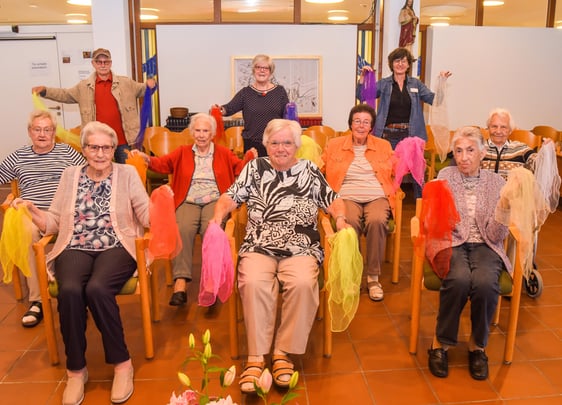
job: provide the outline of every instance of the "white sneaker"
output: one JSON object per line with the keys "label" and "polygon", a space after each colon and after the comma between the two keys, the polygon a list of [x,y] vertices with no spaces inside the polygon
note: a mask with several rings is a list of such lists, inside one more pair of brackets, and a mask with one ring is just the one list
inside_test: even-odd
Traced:
{"label": "white sneaker", "polygon": [[373,301],[382,301],[384,297],[384,293],[382,287],[382,286],[378,281],[368,282],[368,290],[369,298]]}
{"label": "white sneaker", "polygon": [[69,376],[63,394],[62,405],[78,405],[82,403],[84,399],[84,387],[88,379],[88,372],[86,369],[81,376]]}
{"label": "white sneaker", "polygon": [[111,392],[111,402],[115,404],[120,404],[126,401],[130,398],[133,393],[134,387],[133,383],[134,371],[132,366],[126,370],[122,370],[115,372]]}

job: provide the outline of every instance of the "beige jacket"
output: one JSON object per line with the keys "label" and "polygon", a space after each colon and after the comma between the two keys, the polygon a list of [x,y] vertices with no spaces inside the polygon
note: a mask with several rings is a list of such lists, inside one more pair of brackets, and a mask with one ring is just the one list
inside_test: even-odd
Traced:
{"label": "beige jacket", "polygon": [[[143,235],[144,228],[149,227],[149,198],[143,185],[134,167],[129,165],[113,163],[112,191],[110,199],[110,218],[117,237],[130,255],[136,259],[135,241],[136,237]],[[53,248],[46,257],[49,265],[66,247],[70,241],[74,230],[74,216],[80,172],[83,166],[72,166],[65,169],[61,177],[59,185],[50,207],[47,213],[46,230],[45,234],[58,234]]]}
{"label": "beige jacket", "polygon": [[[144,96],[146,88],[146,84],[137,82],[125,76],[119,76],[112,73],[113,82],[111,92],[117,101],[119,110],[121,114],[122,125],[128,144],[133,145],[140,129],[140,122],[137,99]],[[69,104],[78,103],[80,111],[82,126],[96,119],[95,97],[94,96],[95,91],[96,71],[87,78],[81,81],[73,87],[67,89],[55,88],[46,88],[45,98],[60,102]]]}

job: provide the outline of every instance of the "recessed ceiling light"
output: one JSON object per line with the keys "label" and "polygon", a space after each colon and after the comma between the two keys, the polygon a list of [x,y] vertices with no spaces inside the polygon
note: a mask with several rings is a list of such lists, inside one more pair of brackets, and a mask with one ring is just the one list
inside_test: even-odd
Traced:
{"label": "recessed ceiling light", "polygon": [[347,16],[341,15],[333,15],[328,17],[328,20],[333,21],[347,21],[349,18]]}
{"label": "recessed ceiling light", "polygon": [[72,5],[87,6],[91,6],[91,0],[67,0],[67,3]]}
{"label": "recessed ceiling light", "polygon": [[67,19],[67,23],[72,24],[87,24],[88,22],[88,21],[84,19],[72,18],[71,19]]}
{"label": "recessed ceiling light", "polygon": [[432,20],[449,20],[452,18],[445,16],[435,16],[430,18]]}
{"label": "recessed ceiling light", "polygon": [[500,6],[504,5],[504,1],[490,0],[484,0],[483,2],[483,6]]}
{"label": "recessed ceiling light", "polygon": [[141,6],[140,10],[143,11],[155,12],[159,12],[160,10],[156,8],[142,8]]}
{"label": "recessed ceiling light", "polygon": [[157,20],[159,17],[155,15],[151,14],[141,14],[140,16],[140,20],[145,21],[153,20]]}
{"label": "recessed ceiling light", "polygon": [[434,22],[429,25],[433,26],[447,26],[451,25],[447,22]]}
{"label": "recessed ceiling light", "polygon": [[309,3],[320,4],[331,4],[340,3],[344,1],[345,0],[304,0]]}
{"label": "recessed ceiling light", "polygon": [[328,13],[340,13],[344,14],[350,12],[347,10],[329,10]]}
{"label": "recessed ceiling light", "polygon": [[79,13],[69,13],[64,15],[67,17],[87,17],[87,14]]}

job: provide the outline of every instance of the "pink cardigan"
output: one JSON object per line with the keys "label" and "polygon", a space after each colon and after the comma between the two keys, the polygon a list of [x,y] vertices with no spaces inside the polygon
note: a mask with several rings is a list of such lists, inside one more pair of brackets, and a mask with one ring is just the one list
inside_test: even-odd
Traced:
{"label": "pink cardigan", "polygon": [[[190,187],[195,167],[195,159],[192,144],[179,147],[170,153],[160,157],[150,157],[150,162],[149,167],[156,172],[166,174],[173,174],[173,180],[171,186],[174,193],[174,201],[176,209],[184,202]],[[232,184],[246,163],[253,159],[253,154],[247,151],[242,161],[229,149],[220,145],[214,144],[213,165],[213,171],[216,183],[221,194],[225,192]]]}
{"label": "pink cardigan", "polygon": [[[112,190],[110,201],[110,216],[115,233],[129,254],[136,259],[135,241],[136,237],[143,235],[144,229],[149,227],[149,198],[134,166],[113,163]],[[47,254],[47,261],[49,265],[66,247],[70,241],[74,228],[74,217],[79,175],[83,166],[72,166],[65,169],[61,177],[57,190],[47,214],[46,229],[45,234],[58,234],[53,249]]]}
{"label": "pink cardigan", "polygon": [[[326,174],[326,178],[331,187],[337,192],[341,189],[346,173],[354,158],[354,154],[352,140],[352,135],[347,135],[334,138],[329,141],[323,153],[322,158],[325,164],[324,168]],[[369,135],[367,138],[367,148],[365,154],[366,158],[369,162],[378,180],[381,184],[392,211],[395,218],[395,191],[392,183],[393,153],[390,143],[387,141],[377,137]]]}

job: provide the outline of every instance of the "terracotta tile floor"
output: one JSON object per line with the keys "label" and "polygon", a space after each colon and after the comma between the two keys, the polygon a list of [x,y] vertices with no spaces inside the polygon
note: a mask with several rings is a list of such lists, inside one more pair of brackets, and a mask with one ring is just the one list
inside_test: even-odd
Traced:
{"label": "terracotta tile floor", "polygon": [[[544,292],[539,299],[522,298],[514,361],[510,366],[502,364],[507,311],[503,311],[499,327],[493,327],[488,352],[490,359],[490,379],[479,382],[471,379],[467,369],[466,340],[468,336],[468,310],[464,312],[459,347],[450,351],[451,375],[446,379],[435,378],[428,372],[426,349],[430,342],[434,326],[437,294],[424,291],[419,349],[415,356],[408,353],[409,320],[408,312],[411,254],[408,225],[413,212],[413,203],[407,200],[404,211],[404,229],[402,243],[400,283],[393,285],[390,281],[390,264],[384,266],[382,281],[386,294],[383,302],[372,303],[363,290],[357,315],[347,331],[335,334],[332,359],[322,358],[322,337],[319,322],[314,326],[306,355],[296,357],[297,367],[301,373],[299,397],[292,403],[305,404],[342,404],[348,401],[358,404],[562,404],[562,250],[560,246],[562,223],[562,211],[558,211],[549,217],[541,231],[536,262],[544,281]],[[190,286],[188,306],[178,309],[166,305],[172,290],[166,287],[162,276],[160,299],[163,319],[154,325],[156,353],[153,360],[145,360],[137,301],[131,297],[120,298],[126,336],[135,367],[135,392],[127,404],[166,404],[172,391],[181,389],[176,373],[186,355],[189,331],[199,335],[208,327],[212,332],[213,351],[222,357],[222,365],[235,364],[240,370],[241,360],[230,360],[228,344],[228,307],[219,305],[211,311],[199,307],[195,304],[197,283]],[[46,347],[43,325],[30,329],[20,327],[20,319],[29,303],[15,301],[12,286],[1,284],[0,290],[0,401],[3,405],[22,404],[60,404],[65,383],[64,365],[50,366]],[[88,366],[90,374],[84,405],[108,403],[113,369],[104,363],[99,334],[92,323],[88,329]],[[257,398],[242,396],[235,385],[228,391],[239,404],[260,404]],[[190,375],[198,382],[200,373],[190,366]],[[270,401],[279,401],[281,394],[274,391]],[[63,355],[63,347],[59,337],[59,350]],[[245,352],[243,341],[240,349]]]}

